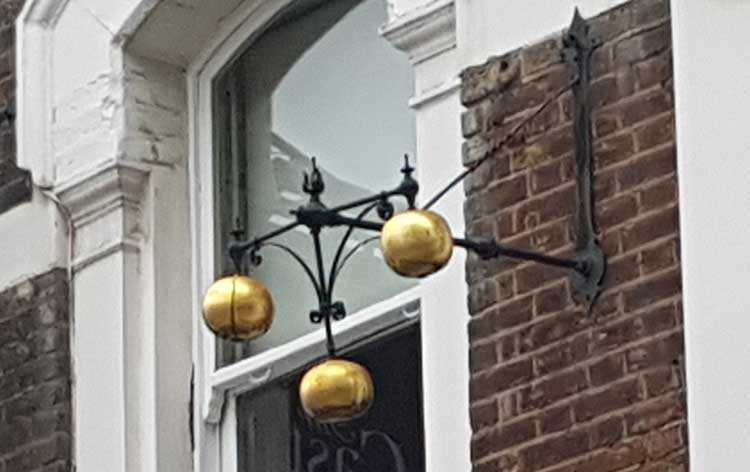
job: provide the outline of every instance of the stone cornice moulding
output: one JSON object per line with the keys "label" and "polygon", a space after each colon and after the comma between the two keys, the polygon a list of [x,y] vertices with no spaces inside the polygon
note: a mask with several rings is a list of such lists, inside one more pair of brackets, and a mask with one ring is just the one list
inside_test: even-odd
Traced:
{"label": "stone cornice moulding", "polygon": [[385,38],[395,47],[407,53],[411,62],[415,65],[425,61],[448,50],[456,47],[456,13],[454,0],[439,0],[422,7],[418,8],[395,19],[381,28],[380,33]]}
{"label": "stone cornice moulding", "polygon": [[150,170],[148,166],[134,162],[122,160],[111,160],[92,170],[78,175],[55,187],[55,192],[63,203],[68,209],[75,223],[85,223],[108,211],[114,203],[129,206],[136,208],[140,207]]}
{"label": "stone cornice moulding", "polygon": [[149,167],[133,162],[113,160],[87,172],[76,176],[55,188],[55,192],[70,213],[76,233],[72,266],[77,271],[120,250],[131,250],[138,251],[145,234],[142,218],[142,207],[150,171]]}

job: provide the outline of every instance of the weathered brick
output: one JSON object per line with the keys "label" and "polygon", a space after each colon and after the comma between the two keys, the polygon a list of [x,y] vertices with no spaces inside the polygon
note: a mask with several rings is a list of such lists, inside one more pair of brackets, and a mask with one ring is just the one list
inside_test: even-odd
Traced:
{"label": "weathered brick", "polygon": [[491,213],[501,210],[518,202],[526,198],[528,194],[526,176],[520,175],[501,182],[487,189],[487,194],[485,198],[486,212]]}
{"label": "weathered brick", "polygon": [[670,205],[677,201],[677,189],[676,174],[673,173],[668,176],[644,188],[639,192],[640,196],[641,211],[648,211]]}
{"label": "weathered brick", "polygon": [[627,357],[628,367],[631,372],[654,367],[659,367],[676,364],[684,350],[682,333],[677,332],[666,337],[653,340],[645,344],[630,349],[627,353]]}
{"label": "weathered brick", "polygon": [[[481,261],[471,256],[466,260],[472,306],[489,305],[475,315],[469,326],[472,347],[472,421],[477,441],[473,449],[474,472],[546,472],[686,471],[684,381],[680,289],[678,195],[674,138],[675,141],[670,28],[668,0],[631,0],[590,19],[592,32],[604,42],[594,51],[592,70],[595,221],[602,250],[608,255],[603,291],[588,317],[569,286],[568,271],[511,259]],[[573,253],[576,230],[574,222],[576,166],[574,159],[572,92],[566,93],[501,147],[496,146],[526,116],[546,98],[570,81],[568,65],[558,62],[560,35],[554,35],[470,70],[463,76],[468,109],[461,123],[474,157],[493,148],[485,169],[465,184],[467,228],[486,234],[491,231],[485,221],[493,221],[494,237],[508,246],[565,257]],[[502,425],[524,424],[531,438],[531,425],[522,422],[533,421],[541,437],[529,439],[525,434],[503,444]],[[491,280],[497,295],[488,299],[481,284]],[[477,131],[486,123],[489,133]]]}
{"label": "weathered brick", "polygon": [[570,405],[561,405],[563,406],[554,407],[544,410],[544,412],[539,415],[540,430],[542,434],[547,434],[568,429],[572,424],[572,411]]}
{"label": "weathered brick", "polygon": [[494,344],[482,344],[471,348],[470,355],[470,364],[472,372],[477,372],[485,370],[495,365],[498,361],[495,346]]}
{"label": "weathered brick", "polygon": [[548,222],[571,215],[573,211],[573,205],[569,203],[574,201],[575,190],[571,184],[546,193],[541,197],[533,198],[523,202],[516,211],[516,221],[520,228],[527,230],[533,230],[543,222]]}
{"label": "weathered brick", "polygon": [[525,418],[517,421],[501,425],[486,433],[477,437],[472,440],[472,457],[480,457],[485,456],[494,452],[502,451],[507,448],[527,441],[531,439],[535,436],[536,428],[533,418]]}
{"label": "weathered brick", "polygon": [[661,427],[666,424],[685,418],[686,405],[683,397],[678,394],[660,397],[656,400],[641,404],[630,410],[625,415],[626,426],[629,434],[641,434]]}
{"label": "weathered brick", "polygon": [[620,109],[623,127],[627,127],[649,118],[673,110],[673,105],[671,97],[667,92],[660,90],[650,92],[646,93],[622,105],[617,105]]}
{"label": "weathered brick", "polygon": [[539,316],[559,311],[569,305],[569,298],[566,284],[562,283],[536,293],[534,296],[534,302],[536,309],[536,315]]}
{"label": "weathered brick", "polygon": [[640,256],[640,263],[643,274],[648,274],[669,268],[677,262],[678,241],[673,239],[642,250]]}
{"label": "weathered brick", "polygon": [[600,392],[589,394],[576,401],[574,405],[574,410],[576,421],[587,421],[603,414],[624,408],[639,401],[641,398],[638,380],[634,378],[623,381],[619,383],[610,385]]}
{"label": "weathered brick", "polygon": [[622,377],[625,372],[625,362],[623,354],[616,354],[604,358],[595,362],[589,366],[589,373],[592,386],[598,386],[615,381]]}
{"label": "weathered brick", "polygon": [[559,37],[555,37],[535,44],[526,48],[521,52],[522,66],[522,72],[523,76],[527,76],[531,74],[561,61],[560,49],[562,45]]}
{"label": "weathered brick", "polygon": [[658,302],[668,297],[676,295],[681,292],[681,277],[678,270],[671,270],[644,280],[635,285],[624,292],[624,302],[626,311],[633,311],[654,303]]}
{"label": "weathered brick", "polygon": [[623,39],[614,45],[613,57],[616,64],[628,64],[640,61],[653,56],[669,48],[671,44],[669,24],[665,23],[652,29],[647,30],[641,34]]}
{"label": "weathered brick", "polygon": [[578,369],[554,375],[544,380],[535,383],[530,387],[523,389],[521,395],[521,411],[528,411],[546,406],[582,391],[587,388],[588,384],[584,369]]}
{"label": "weathered brick", "polygon": [[534,361],[538,375],[546,375],[553,372],[564,369],[584,360],[589,354],[589,333],[583,333],[573,337],[569,340],[554,345],[547,349],[542,350],[534,354]]}
{"label": "weathered brick", "polygon": [[530,176],[530,182],[532,194],[538,194],[562,184],[562,172],[560,163],[553,161],[553,162],[543,165],[537,167],[532,170]]}
{"label": "weathered brick", "polygon": [[620,191],[625,191],[649,181],[668,175],[674,172],[676,155],[673,146],[668,148],[658,149],[639,157],[636,164],[618,169],[617,176]]}
{"label": "weathered brick", "polygon": [[643,375],[647,396],[652,397],[657,397],[680,387],[680,382],[673,366],[659,368],[653,371],[647,372]]}
{"label": "weathered brick", "polygon": [[472,405],[470,409],[470,416],[472,428],[475,431],[497,424],[499,418],[499,414],[497,402],[494,398],[485,403]]}
{"label": "weathered brick", "polygon": [[636,195],[630,194],[626,194],[608,200],[600,204],[596,209],[596,221],[600,226],[610,228],[625,222],[636,216],[638,212],[638,204]]}
{"label": "weathered brick", "polygon": [[624,133],[601,139],[595,141],[594,146],[594,153],[596,157],[595,162],[597,169],[603,169],[613,164],[626,160],[632,156],[634,152],[634,140],[632,134],[628,133]]}
{"label": "weathered brick", "polygon": [[623,248],[625,252],[660,238],[678,233],[678,211],[676,207],[669,207],[627,224],[623,229],[621,233]]}
{"label": "weathered brick", "polygon": [[523,331],[521,344],[522,352],[532,351],[556,341],[564,338],[579,331],[587,325],[587,320],[581,316],[578,312],[571,311],[569,312],[562,312],[550,317],[546,317]]}
{"label": "weathered brick", "polygon": [[618,416],[615,417],[609,418],[596,423],[589,427],[590,449],[597,449],[603,447],[611,447],[624,437],[624,422],[622,418]]}
{"label": "weathered brick", "polygon": [[71,422],[70,353],[68,343],[68,314],[66,272],[61,270],[54,270],[35,278],[25,281],[0,293],[0,405],[0,461],[7,471],[38,471],[43,465],[54,462],[62,464],[69,470]]}
{"label": "weathered brick", "polygon": [[672,79],[673,71],[671,50],[657,56],[641,62],[635,65],[635,71],[639,88],[644,89],[660,84],[662,85],[666,82]]}
{"label": "weathered brick", "polygon": [[461,100],[464,105],[470,105],[486,97],[492,93],[502,92],[515,82],[520,74],[520,61],[511,53],[502,58],[493,58],[484,66],[473,67],[468,69],[462,73],[462,79]]}
{"label": "weathered brick", "polygon": [[524,465],[527,469],[523,470],[538,470],[558,463],[566,459],[574,457],[589,450],[589,442],[587,433],[584,431],[575,431],[550,439],[538,444],[533,445],[523,449],[520,454]]}
{"label": "weathered brick", "polygon": [[526,359],[502,365],[490,371],[482,372],[473,376],[471,382],[471,387],[470,391],[472,400],[478,400],[489,396],[495,393],[504,391],[530,380],[532,376],[532,363],[531,359]]}

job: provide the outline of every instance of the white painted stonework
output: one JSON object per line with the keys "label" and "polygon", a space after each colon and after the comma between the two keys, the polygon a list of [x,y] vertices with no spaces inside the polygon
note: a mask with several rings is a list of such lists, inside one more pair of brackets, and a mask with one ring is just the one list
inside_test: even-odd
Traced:
{"label": "white painted stonework", "polygon": [[[198,309],[202,293],[212,279],[210,187],[210,82],[222,65],[289,0],[28,0],[17,24],[19,165],[29,169],[38,188],[32,201],[0,216],[0,232],[11,243],[0,249],[0,257],[7,268],[0,276],[0,287],[55,266],[71,264],[74,292],[73,326],[75,458],[77,471],[235,471],[231,393],[245,377],[226,372],[215,377],[211,362],[212,342],[201,323]],[[745,250],[750,236],[748,139],[743,127],[749,98],[750,58],[744,51],[750,7],[736,2],[673,2],[681,207],[691,455],[694,470],[741,470],[750,459],[743,429],[750,423],[747,331],[750,303],[741,294],[750,274]],[[589,17],[622,2],[615,0],[518,1],[476,0],[387,0],[391,20],[381,33],[410,57],[414,68],[419,174],[425,197],[461,170],[459,75],[462,69],[566,27],[576,4]],[[422,326],[427,471],[434,472],[470,471],[469,385],[466,293],[463,256],[458,254],[448,269],[421,284]],[[438,206],[457,234],[463,233],[462,192],[458,188]],[[195,449],[191,452],[190,423],[191,379],[195,379],[193,419]],[[4,248],[21,246],[30,254],[26,260]],[[71,215],[73,230],[68,236],[65,214]],[[223,415],[211,406],[215,401],[226,407]],[[29,234],[50,234],[50,238],[29,238]]]}

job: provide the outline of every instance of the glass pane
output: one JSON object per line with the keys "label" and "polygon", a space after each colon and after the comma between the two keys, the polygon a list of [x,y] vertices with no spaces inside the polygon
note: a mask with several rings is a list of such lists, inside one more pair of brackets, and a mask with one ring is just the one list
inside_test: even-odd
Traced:
{"label": "glass pane", "polygon": [[[246,231],[246,237],[257,236],[293,221],[288,211],[305,203],[308,197],[302,191],[302,173],[311,169],[311,156],[316,156],[327,186],[322,201],[331,206],[397,186],[404,153],[415,154],[415,124],[408,103],[413,82],[409,62],[380,36],[377,29],[385,22],[385,3],[381,0],[339,0],[322,2],[302,2],[286,13],[239,57],[216,83],[216,148],[217,156],[219,235],[224,247],[236,220]],[[250,272],[270,287],[277,307],[277,317],[270,331],[263,337],[244,346],[225,345],[220,347],[219,366],[289,341],[321,326],[309,323],[309,312],[318,305],[312,285],[296,261],[274,247],[262,250],[263,264]],[[415,284],[394,274],[385,265],[375,240],[354,254],[335,285],[334,301],[343,301],[349,314],[388,298]],[[302,227],[275,240],[290,247],[313,265],[314,255],[311,237]],[[322,235],[325,263],[329,269],[345,230],[328,228]],[[343,255],[374,235],[356,230],[343,247]],[[225,259],[224,272],[232,270]],[[378,219],[373,211],[370,219]]]}
{"label": "glass pane", "polygon": [[238,397],[239,468],[241,472],[271,471],[286,472],[419,472],[425,471],[421,393],[421,366],[419,331],[416,326],[388,338],[352,352],[350,358],[366,366],[371,372],[376,390],[376,400],[366,416],[349,424],[335,426],[315,424],[305,416],[298,404],[297,387],[302,374],[295,375],[260,392],[246,394]]}

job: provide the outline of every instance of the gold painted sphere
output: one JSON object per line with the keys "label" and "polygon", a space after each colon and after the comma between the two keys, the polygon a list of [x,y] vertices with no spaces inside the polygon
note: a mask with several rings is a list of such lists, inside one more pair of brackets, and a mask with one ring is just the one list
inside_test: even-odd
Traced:
{"label": "gold painted sphere", "polygon": [[341,359],[330,359],[310,369],[303,377],[300,384],[300,398],[303,409],[311,418],[320,423],[335,423],[348,421],[363,415],[368,411],[374,399],[374,387],[372,379],[368,371],[362,366],[354,362]]}
{"label": "gold painted sphere", "polygon": [[203,300],[203,317],[207,325],[216,335],[226,339],[245,341],[254,339],[267,332],[271,325],[274,317],[274,304],[268,289],[256,279],[246,276],[235,275],[222,278],[210,286]]}
{"label": "gold painted sphere", "polygon": [[421,278],[436,272],[445,266],[451,258],[453,250],[453,240],[450,229],[444,218],[435,212],[424,210],[410,210],[398,214],[389,219],[383,227],[381,235],[381,246],[387,264],[397,273],[403,276],[415,278]]}

